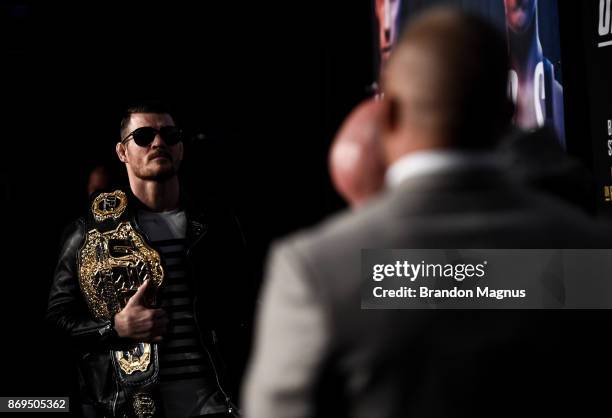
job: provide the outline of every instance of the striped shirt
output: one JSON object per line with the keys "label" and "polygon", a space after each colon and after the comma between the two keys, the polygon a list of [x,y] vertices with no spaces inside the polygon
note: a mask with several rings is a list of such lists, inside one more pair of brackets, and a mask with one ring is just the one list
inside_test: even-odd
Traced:
{"label": "striped shirt", "polygon": [[139,224],[163,259],[165,268],[164,283],[160,291],[161,306],[169,317],[168,330],[159,346],[160,374],[160,386],[166,417],[186,417],[226,411],[224,400],[217,389],[216,378],[209,354],[201,342],[194,316],[194,300],[186,260],[186,216],[184,211],[176,210],[165,212],[154,212],[140,211],[138,215]]}

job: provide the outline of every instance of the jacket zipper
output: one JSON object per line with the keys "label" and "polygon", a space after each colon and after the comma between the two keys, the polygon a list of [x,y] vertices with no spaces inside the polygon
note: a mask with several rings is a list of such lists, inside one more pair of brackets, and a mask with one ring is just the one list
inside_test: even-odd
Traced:
{"label": "jacket zipper", "polygon": [[[115,391],[115,395],[112,406],[112,416],[115,417],[116,417],[116,404],[118,399],[119,393],[119,386],[116,378],[113,376],[115,382],[115,386],[116,390]],[[111,350],[111,355],[113,355],[113,353]]]}
{"label": "jacket zipper", "polygon": [[[214,372],[216,382],[219,389],[225,399],[228,414],[233,414],[234,410],[231,400],[226,391],[222,387],[216,365],[208,348],[203,339],[201,329],[197,317],[196,308],[197,298],[197,294],[196,294],[193,301],[192,308],[194,320],[198,333],[198,337],[201,344],[206,352]],[[189,247],[186,252],[190,270],[190,279],[195,292],[195,270],[191,260],[191,250],[202,239],[205,234],[201,233],[197,238]],[[149,246],[151,241],[147,235],[142,229],[138,223],[137,216],[133,215],[133,218],[135,229],[144,236]],[[188,228],[191,220],[187,219],[187,226]]]}

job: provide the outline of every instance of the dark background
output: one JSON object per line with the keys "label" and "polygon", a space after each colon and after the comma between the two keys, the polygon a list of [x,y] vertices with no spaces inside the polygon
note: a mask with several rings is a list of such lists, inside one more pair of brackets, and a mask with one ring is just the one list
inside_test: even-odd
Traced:
{"label": "dark background", "polygon": [[[108,4],[100,2],[83,2],[72,5],[60,2],[9,1],[0,3],[0,59],[2,83],[2,185],[4,233],[1,281],[2,334],[1,396],[66,396],[72,390],[68,354],[41,325],[63,227],[85,210],[87,173],[98,163],[114,161],[120,112],[127,103],[136,99],[164,99],[178,110],[178,122],[192,133],[204,133],[207,139],[189,145],[182,179],[193,188],[222,196],[235,209],[244,226],[256,277],[260,277],[269,242],[290,232],[311,225],[344,206],[332,188],[327,171],[327,151],[337,127],[353,106],[366,97],[374,75],[373,45],[375,33],[370,0],[336,0],[332,2],[209,2]],[[562,1],[560,10],[564,80],[568,139],[573,153],[589,161],[591,146],[585,123],[584,57],[572,1]]]}

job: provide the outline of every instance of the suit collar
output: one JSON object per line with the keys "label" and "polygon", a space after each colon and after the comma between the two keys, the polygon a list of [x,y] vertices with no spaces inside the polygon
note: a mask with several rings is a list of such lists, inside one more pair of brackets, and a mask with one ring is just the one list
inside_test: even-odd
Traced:
{"label": "suit collar", "polygon": [[468,169],[494,169],[497,165],[497,160],[492,152],[482,152],[450,150],[428,150],[409,154],[404,156],[391,165],[387,171],[385,181],[388,188],[394,188],[398,186],[405,180],[417,177],[428,176],[439,173],[445,173],[461,171]]}
{"label": "suit collar", "polygon": [[402,180],[395,186],[387,191],[389,196],[403,196],[402,199],[415,199],[423,193],[432,196],[445,193],[449,193],[472,190],[477,191],[513,189],[517,186],[508,178],[501,168],[490,166],[476,166],[466,165],[466,166],[424,174],[416,176],[410,176]]}

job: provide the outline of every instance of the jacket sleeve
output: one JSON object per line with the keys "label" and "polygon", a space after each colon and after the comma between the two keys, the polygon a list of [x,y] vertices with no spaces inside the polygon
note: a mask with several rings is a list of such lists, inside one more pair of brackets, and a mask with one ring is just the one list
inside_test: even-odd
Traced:
{"label": "jacket sleeve", "polygon": [[49,296],[48,305],[45,319],[47,324],[64,336],[69,338],[76,349],[84,352],[105,351],[111,348],[120,348],[126,341],[118,337],[110,321],[95,320],[89,312],[88,307],[80,290],[77,268],[77,253],[84,240],[84,221],[80,220],[72,224],[65,236],[65,240],[61,250]]}
{"label": "jacket sleeve", "polygon": [[243,393],[244,408],[245,416],[254,418],[265,417],[307,417],[317,415],[316,405],[317,391],[330,349],[330,333],[321,300],[310,282],[308,270],[295,251],[288,244],[272,250],[263,290],[263,299],[257,316],[255,344]]}

